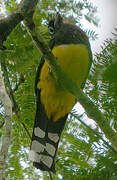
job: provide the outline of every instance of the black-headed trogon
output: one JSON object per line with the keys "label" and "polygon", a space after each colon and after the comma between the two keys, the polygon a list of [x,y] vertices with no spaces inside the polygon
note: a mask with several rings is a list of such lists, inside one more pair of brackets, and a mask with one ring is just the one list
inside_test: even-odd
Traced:
{"label": "black-headed trogon", "polygon": [[[62,132],[69,112],[71,111],[76,102],[75,97],[69,92],[61,87],[56,81],[47,63],[42,56],[37,72],[35,82],[36,104],[37,104],[35,120],[30,150],[30,158],[33,162],[34,166],[44,171],[50,171],[55,172],[55,159],[57,152],[58,145],[60,138]],[[69,75],[80,88],[83,88],[88,74],[91,66],[92,59],[92,55],[88,38],[85,33],[77,26],[64,21],[59,13],[55,18],[52,18],[49,22],[48,28],[49,32],[52,37],[49,43],[49,45],[53,53],[57,60],[57,62],[65,73]]]}

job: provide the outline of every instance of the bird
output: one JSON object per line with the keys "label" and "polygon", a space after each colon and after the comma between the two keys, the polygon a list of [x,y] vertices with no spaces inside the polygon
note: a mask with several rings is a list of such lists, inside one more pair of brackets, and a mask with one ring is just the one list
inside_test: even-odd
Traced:
{"label": "bird", "polygon": [[[36,106],[36,112],[33,130],[30,149],[29,158],[33,163],[34,166],[38,169],[45,171],[56,173],[55,163],[56,164],[55,160],[57,155],[58,147],[62,131],[63,131],[68,115],[76,103],[76,98],[62,86],[57,82],[52,71],[45,59],[43,55],[37,69],[35,81]],[[84,31],[76,25],[72,24],[68,21],[67,21],[58,13],[49,21],[48,25],[48,29],[51,39],[49,43],[49,47],[51,50],[58,64],[65,73],[76,83],[79,88],[83,89],[88,75],[89,73],[92,62],[92,53],[88,37]]]}

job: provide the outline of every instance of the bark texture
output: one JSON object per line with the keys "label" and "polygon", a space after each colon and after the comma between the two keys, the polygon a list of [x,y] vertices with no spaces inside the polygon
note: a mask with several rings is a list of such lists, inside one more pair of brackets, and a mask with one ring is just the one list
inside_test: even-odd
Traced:
{"label": "bark texture", "polygon": [[2,143],[0,151],[0,180],[4,180],[5,178],[5,170],[6,160],[8,152],[8,150],[10,143],[11,137],[12,121],[12,104],[10,99],[6,92],[4,82],[2,77],[1,66],[0,67],[0,101],[1,101],[5,111],[5,129],[4,134],[2,138]]}

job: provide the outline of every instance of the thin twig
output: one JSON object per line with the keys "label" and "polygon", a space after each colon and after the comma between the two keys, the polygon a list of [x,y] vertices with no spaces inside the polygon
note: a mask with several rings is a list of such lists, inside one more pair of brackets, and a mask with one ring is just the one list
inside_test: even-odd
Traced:
{"label": "thin twig", "polygon": [[48,171],[49,175],[51,180],[53,180],[53,179],[52,175],[50,171]]}
{"label": "thin twig", "polygon": [[20,76],[19,81],[16,85],[14,89],[12,90],[13,92],[17,91],[19,86],[23,83],[24,83],[25,80],[23,74],[21,72]]}
{"label": "thin twig", "polygon": [[21,123],[25,130],[31,141],[31,136],[27,128],[24,123]]}
{"label": "thin twig", "polygon": [[4,120],[0,126],[0,129],[4,126],[5,122]]}

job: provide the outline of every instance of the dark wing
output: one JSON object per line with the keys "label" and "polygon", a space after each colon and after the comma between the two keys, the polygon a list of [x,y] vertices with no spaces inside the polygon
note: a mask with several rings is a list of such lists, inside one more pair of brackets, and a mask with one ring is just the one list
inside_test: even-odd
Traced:
{"label": "dark wing", "polygon": [[37,95],[38,90],[37,85],[40,80],[40,74],[45,61],[43,55],[38,66],[37,73],[36,71],[35,84],[35,94]]}

